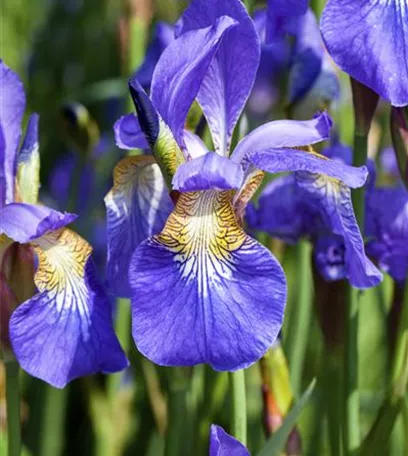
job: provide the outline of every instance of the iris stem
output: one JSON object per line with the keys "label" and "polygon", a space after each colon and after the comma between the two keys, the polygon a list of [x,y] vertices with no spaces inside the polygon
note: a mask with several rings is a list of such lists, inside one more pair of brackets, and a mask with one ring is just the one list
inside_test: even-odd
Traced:
{"label": "iris stem", "polygon": [[[358,381],[358,333],[359,311],[360,291],[349,285],[349,290],[347,304],[345,330],[346,328],[346,335],[344,357],[344,372],[345,376],[344,387],[344,404],[345,408],[344,415],[343,440],[344,452],[346,456],[355,454],[359,446],[360,440],[359,400]],[[358,166],[365,165],[367,159],[368,139],[368,135],[360,135],[355,132],[354,139],[354,158],[353,165]],[[352,197],[355,215],[361,232],[364,233],[365,188],[362,187],[357,189],[353,190]]]}
{"label": "iris stem", "polygon": [[243,369],[234,372],[230,372],[229,374],[232,398],[232,410],[231,423],[232,435],[243,444],[246,445],[247,437],[247,419],[246,400],[245,377],[245,372]]}
{"label": "iris stem", "polygon": [[8,456],[19,456],[21,452],[21,437],[20,414],[20,404],[19,381],[19,365],[15,359],[5,361],[6,381],[6,395],[7,417],[8,441]]}
{"label": "iris stem", "polygon": [[[130,303],[128,299],[122,298],[118,298],[116,301],[116,307],[115,330],[122,347],[125,353],[129,353],[130,339],[130,326],[131,328],[130,319],[131,318],[130,311]],[[108,396],[112,404],[114,401],[123,373],[119,372],[108,376],[107,386]]]}
{"label": "iris stem", "polygon": [[406,398],[408,382],[408,286],[405,284],[404,300],[401,313],[396,342],[392,366],[392,372],[389,392],[382,405],[375,421],[362,445],[361,456],[367,456],[374,454],[385,454],[390,436],[396,421],[400,413],[403,409]]}
{"label": "iris stem", "polygon": [[64,428],[68,395],[68,386],[61,390],[60,390],[47,385],[45,391],[44,412],[44,417],[42,424],[40,448],[40,452],[41,456],[59,456],[62,452],[64,444]]}
{"label": "iris stem", "polygon": [[165,438],[165,456],[181,456],[186,452],[185,443],[185,433],[186,425],[185,418],[187,415],[187,400],[188,382],[185,368],[176,367],[171,369],[170,376],[170,382],[168,398],[168,417],[167,430]]}
{"label": "iris stem", "polygon": [[290,332],[291,336],[288,341],[287,351],[287,355],[290,371],[292,388],[295,398],[299,396],[301,392],[303,368],[310,326],[311,316],[312,286],[312,280],[310,259],[311,251],[311,245],[305,241],[301,241],[297,247],[297,260],[299,267],[299,278],[297,286],[298,292],[296,309],[292,314],[292,319],[290,327]]}
{"label": "iris stem", "polygon": [[326,349],[326,360],[327,364],[326,371],[326,398],[328,425],[330,449],[332,456],[341,456],[341,426],[342,418],[341,414],[342,410],[342,405],[341,401],[342,393],[342,376],[341,378],[342,368],[341,357],[339,353],[332,349]]}

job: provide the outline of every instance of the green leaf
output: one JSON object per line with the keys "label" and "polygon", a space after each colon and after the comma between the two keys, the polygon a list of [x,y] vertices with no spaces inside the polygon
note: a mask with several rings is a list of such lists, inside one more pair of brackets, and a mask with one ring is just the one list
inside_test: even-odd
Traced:
{"label": "green leaf", "polygon": [[292,408],[288,414],[280,427],[267,442],[263,449],[258,454],[258,456],[278,456],[286,444],[288,436],[295,425],[303,409],[310,399],[315,387],[316,381],[314,378],[313,380],[301,397]]}

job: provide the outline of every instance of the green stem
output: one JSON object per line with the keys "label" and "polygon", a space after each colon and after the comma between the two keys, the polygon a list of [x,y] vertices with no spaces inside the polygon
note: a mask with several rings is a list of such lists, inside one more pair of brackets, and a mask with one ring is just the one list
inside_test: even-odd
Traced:
{"label": "green stem", "polygon": [[185,442],[185,430],[186,424],[185,419],[187,412],[187,400],[188,382],[185,368],[176,367],[171,369],[170,374],[170,388],[168,396],[168,417],[167,430],[165,438],[165,456],[180,456],[186,453]]}
{"label": "green stem", "polygon": [[[344,452],[346,456],[355,454],[360,444],[359,396],[358,387],[358,335],[359,305],[360,291],[350,286],[346,314],[346,334],[344,358],[344,372],[345,376],[344,387],[344,415],[343,440]],[[365,191],[364,186],[360,188],[353,190],[352,197],[355,215],[361,231],[363,233],[364,229]],[[354,139],[354,166],[361,166],[365,164],[367,159],[368,137],[359,135],[355,132]]]}
{"label": "green stem", "polygon": [[21,438],[20,415],[20,404],[19,381],[19,366],[16,360],[8,360],[5,362],[6,378],[6,395],[7,417],[8,441],[8,456],[19,456],[21,452]]}
{"label": "green stem", "polygon": [[301,392],[303,369],[311,319],[312,282],[310,258],[311,252],[311,246],[307,241],[302,241],[298,244],[297,251],[297,261],[299,268],[299,278],[297,286],[298,292],[296,309],[292,314],[292,319],[290,327],[290,332],[291,336],[288,341],[287,352],[287,356],[290,369],[291,381],[293,392],[295,397],[299,396]]}
{"label": "green stem", "polygon": [[403,409],[406,398],[408,379],[408,287],[406,284],[405,289],[404,298],[398,331],[392,367],[392,372],[391,383],[389,393],[385,399],[380,409],[376,419],[362,445],[361,456],[368,456],[372,454],[385,454],[388,442],[396,421],[400,413]]}
{"label": "green stem", "polygon": [[42,426],[40,448],[39,454],[42,456],[58,456],[62,454],[64,443],[64,429],[68,392],[68,386],[61,390],[60,390],[47,385],[45,393],[44,416]]}
{"label": "green stem", "polygon": [[341,456],[341,441],[342,405],[341,401],[342,393],[342,380],[341,375],[342,371],[341,362],[341,358],[337,352],[328,349],[326,352],[327,367],[326,372],[327,377],[326,379],[327,383],[325,388],[327,396],[326,400],[327,408],[328,425],[330,449],[332,456]]}
{"label": "green stem", "polygon": [[232,435],[243,444],[246,445],[247,437],[247,418],[246,401],[245,378],[245,370],[238,370],[229,374],[232,397],[232,421],[231,423]]}
{"label": "green stem", "polygon": [[[131,317],[130,312],[130,304],[129,299],[121,298],[116,299],[116,307],[115,330],[122,347],[126,354],[129,352],[130,340],[130,329],[131,325],[130,320]],[[123,373],[119,373],[108,375],[107,385],[108,397],[113,404]]]}

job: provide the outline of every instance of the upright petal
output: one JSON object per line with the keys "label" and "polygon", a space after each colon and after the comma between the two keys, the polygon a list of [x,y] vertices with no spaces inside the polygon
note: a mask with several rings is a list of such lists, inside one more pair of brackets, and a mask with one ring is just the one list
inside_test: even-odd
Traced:
{"label": "upright petal", "polygon": [[29,119],[25,137],[17,162],[17,181],[19,197],[23,202],[31,204],[37,203],[40,184],[40,162],[38,138],[38,126],[39,118],[38,114],[32,114]]}
{"label": "upright petal", "polygon": [[228,434],[219,426],[215,425],[211,425],[210,434],[210,443],[209,456],[250,456],[250,454],[246,447],[236,439]]}
{"label": "upright petal", "polygon": [[66,213],[62,213],[44,206],[21,203],[13,203],[3,207],[0,211],[0,235],[3,233],[15,241],[21,243],[26,243],[44,235],[49,231],[56,230],[73,222],[78,217],[74,214]]}
{"label": "upright petal", "polygon": [[331,56],[340,68],[358,81],[369,87],[394,105],[401,106],[408,105],[408,4],[406,0],[390,0],[386,1],[370,0],[328,0],[321,19],[321,29],[326,46]]}
{"label": "upright petal", "polygon": [[350,189],[337,180],[328,178],[322,175],[315,174],[304,172],[298,172],[296,175],[297,182],[303,193],[303,197],[307,200],[308,204],[312,205],[321,215],[327,230],[343,238],[345,250],[344,256],[345,268],[347,273],[347,277],[352,285],[358,288],[368,288],[377,285],[382,279],[382,275],[380,272],[365,255],[363,240],[356,221],[351,200],[351,194]]}
{"label": "upright petal", "polygon": [[114,186],[104,199],[107,211],[107,235],[108,239],[107,246],[108,250],[107,265],[107,281],[113,293],[117,296],[130,297],[130,290],[128,278],[129,265],[132,254],[138,245],[149,237],[160,232],[164,226],[165,222],[173,207],[165,182],[158,166],[152,157],[146,156],[133,156],[122,159],[115,168],[114,175]]}
{"label": "upright petal", "polygon": [[61,388],[74,378],[100,372],[110,373],[124,369],[128,363],[113,330],[111,304],[97,278],[94,266],[90,258],[91,248],[84,240],[70,230],[65,228],[45,234],[32,242],[39,259],[35,280],[39,293],[18,307],[11,316],[10,325],[10,337],[14,352],[22,368],[30,374],[43,380],[56,387]]}
{"label": "upright petal", "polygon": [[179,166],[173,180],[173,189],[183,192],[187,192],[214,189],[222,190],[237,189],[241,187],[244,175],[241,165],[225,157],[223,157],[213,152],[208,153],[185,163]]}
{"label": "upright petal", "polygon": [[324,48],[317,21],[313,11],[309,9],[307,13],[296,19],[293,25],[295,26],[295,44],[292,59],[292,63],[289,75],[289,102],[294,103],[303,97],[311,88],[317,79],[322,68],[324,52]]}
{"label": "upright petal", "polygon": [[17,74],[13,71],[0,59],[0,79],[1,85],[0,108],[0,203],[0,207],[13,201],[14,199],[14,189],[16,156],[21,136],[21,126],[24,113],[26,100],[23,85]]}
{"label": "upright petal", "polygon": [[272,148],[295,147],[305,146],[317,143],[329,139],[332,122],[327,113],[324,112],[311,120],[304,121],[286,120],[280,120],[267,123],[257,128],[243,138],[238,144],[231,157],[234,161],[240,161],[251,153]]}
{"label": "upright petal", "polygon": [[163,22],[157,22],[154,29],[152,40],[148,48],[143,62],[137,70],[135,76],[146,90],[150,88],[155,67],[162,53],[165,49],[174,39],[174,27],[170,24]]}
{"label": "upright petal", "polygon": [[130,283],[132,289],[133,335],[140,351],[154,362],[169,366],[176,365],[185,366],[208,362],[215,370],[234,370],[246,367],[258,360],[276,339],[282,324],[286,293],[286,284],[284,274],[279,264],[269,251],[247,235],[237,223],[231,203],[231,192],[206,191],[206,192],[181,193],[175,208],[160,235],[150,238],[137,248],[131,262]]}
{"label": "upright petal", "polygon": [[138,149],[136,148],[145,149],[149,147],[147,142],[146,137],[140,125],[139,120],[137,116],[133,114],[129,114],[122,117],[115,122],[114,129],[116,145],[122,149]]}
{"label": "upright petal", "polygon": [[217,2],[212,0],[194,0],[181,17],[176,29],[178,34],[182,36],[186,33],[212,25],[223,16],[228,16],[237,22],[237,26],[232,29],[222,41],[212,61],[202,82],[197,98],[203,110],[212,133],[216,152],[222,155],[228,155],[231,138],[234,128],[248,98],[255,80],[260,58],[260,43],[254,25],[243,4],[240,0],[226,0]]}
{"label": "upright petal", "polygon": [[230,29],[238,24],[230,17],[222,16],[205,27],[185,33],[170,44],[163,53],[154,71],[151,92],[151,99],[164,121],[170,128],[178,144],[182,144],[182,135],[185,121],[188,111],[196,96],[212,59],[218,48]]}

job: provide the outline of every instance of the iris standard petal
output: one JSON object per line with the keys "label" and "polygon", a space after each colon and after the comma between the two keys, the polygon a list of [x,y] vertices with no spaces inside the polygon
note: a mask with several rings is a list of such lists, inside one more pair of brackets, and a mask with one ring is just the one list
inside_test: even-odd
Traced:
{"label": "iris standard petal", "polygon": [[174,27],[170,24],[163,22],[157,22],[154,29],[152,40],[147,50],[143,63],[136,71],[135,76],[143,87],[148,90],[150,87],[154,70],[157,63],[163,51],[174,39]]}
{"label": "iris standard petal", "polygon": [[295,149],[272,149],[272,148],[249,154],[247,159],[258,168],[268,172],[273,173],[292,171],[308,171],[314,173],[319,173],[340,180],[349,187],[356,188],[363,186],[368,176],[368,172],[366,166],[358,167],[350,166],[336,160],[331,160],[324,156],[314,152]]}
{"label": "iris standard petal", "polygon": [[74,214],[66,213],[62,213],[44,206],[21,203],[13,203],[5,206],[0,210],[0,234],[4,234],[15,241],[21,243],[26,243],[42,236],[49,231],[56,230],[73,222],[78,217]]}
{"label": "iris standard petal", "polygon": [[113,331],[111,303],[97,278],[95,268],[90,258],[91,248],[83,239],[68,229],[64,228],[47,234],[31,243],[40,259],[35,279],[39,293],[16,309],[10,318],[10,337],[14,352],[21,367],[31,375],[39,378],[56,387],[62,388],[70,381],[75,378],[99,372],[112,373],[123,369],[129,364]]}
{"label": "iris standard petal", "polygon": [[294,103],[306,95],[317,79],[321,71],[324,53],[324,48],[317,21],[313,11],[309,9],[306,13],[294,20],[295,36],[295,43],[293,53],[288,85],[289,97],[289,102]]}
{"label": "iris standard petal", "polygon": [[179,166],[174,176],[172,181],[174,189],[182,192],[186,192],[215,189],[221,190],[236,189],[240,188],[244,177],[243,171],[241,165],[225,157],[219,155],[213,152],[208,153],[185,163]]}
{"label": "iris standard petal", "polygon": [[227,433],[219,426],[215,425],[211,425],[210,434],[210,443],[209,456],[250,456],[250,454],[246,447],[236,439]]}
{"label": "iris standard petal", "polygon": [[23,202],[33,204],[37,203],[40,184],[40,162],[38,138],[38,128],[39,118],[38,114],[32,114],[29,119],[27,127],[26,135],[17,160],[17,181],[19,197]]}
{"label": "iris standard petal", "polygon": [[15,171],[16,156],[21,136],[21,125],[24,113],[26,100],[23,85],[17,74],[13,71],[0,59],[0,77],[1,85],[0,108],[0,177],[0,207],[13,201],[14,197]]}
{"label": "iris standard petal", "polygon": [[223,16],[227,16],[234,19],[238,24],[225,37],[220,44],[218,50],[210,64],[201,85],[197,98],[203,110],[212,133],[216,152],[222,155],[227,155],[233,131],[253,86],[260,59],[260,42],[253,23],[243,4],[240,0],[226,0],[216,2],[212,0],[194,0],[184,13],[177,25],[177,34],[182,36],[190,31],[207,27],[213,24]]}
{"label": "iris standard petal", "polygon": [[165,222],[173,207],[165,182],[158,166],[152,157],[146,156],[133,156],[122,159],[115,168],[114,175],[114,186],[104,199],[107,211],[107,281],[113,293],[117,296],[130,297],[130,291],[128,277],[130,259],[136,247],[143,241],[149,237],[160,232],[164,226]]}
{"label": "iris standard petal", "polygon": [[162,365],[177,365],[184,366],[207,363],[217,370],[234,370],[246,367],[258,360],[276,339],[282,324],[286,293],[286,282],[282,268],[269,251],[247,235],[237,223],[231,203],[231,192],[205,191],[207,192],[181,193],[175,208],[160,235],[150,238],[137,248],[131,262],[130,281],[132,293],[133,335],[139,350],[152,361]]}
{"label": "iris standard petal", "polygon": [[187,114],[197,94],[211,61],[226,33],[238,23],[230,17],[222,16],[204,28],[197,30],[192,30],[182,35],[172,42],[164,51],[154,71],[151,92],[151,99],[164,121],[170,128],[178,144],[182,144],[182,132]]}
{"label": "iris standard petal", "polygon": [[145,149],[149,147],[144,133],[141,128],[138,117],[134,114],[128,114],[118,119],[114,125],[114,131],[116,144],[119,148],[124,149]]}
{"label": "iris standard petal", "polygon": [[328,178],[322,175],[305,172],[297,172],[296,177],[297,183],[301,189],[303,194],[303,198],[306,198],[308,203],[313,206],[318,210],[322,217],[327,230],[343,238],[345,250],[344,257],[345,266],[347,273],[347,277],[352,285],[358,288],[368,288],[377,285],[382,279],[382,275],[380,272],[365,255],[363,240],[358,227],[354,214],[351,198],[351,194],[350,189],[337,180]]}
{"label": "iris standard petal", "polygon": [[323,12],[321,23],[321,31],[327,48],[334,61],[341,69],[360,82],[369,87],[395,106],[401,106],[408,105],[408,4],[406,0],[390,0],[386,1],[370,0],[329,0]]}
{"label": "iris standard petal", "polygon": [[239,162],[247,155],[255,152],[273,148],[294,147],[305,146],[317,143],[329,139],[332,120],[325,111],[313,119],[305,121],[287,120],[272,121],[257,128],[243,138],[238,144],[231,157],[234,160]]}
{"label": "iris standard petal", "polygon": [[183,137],[185,145],[186,153],[190,159],[193,159],[208,153],[208,150],[201,138],[188,130],[184,130]]}

